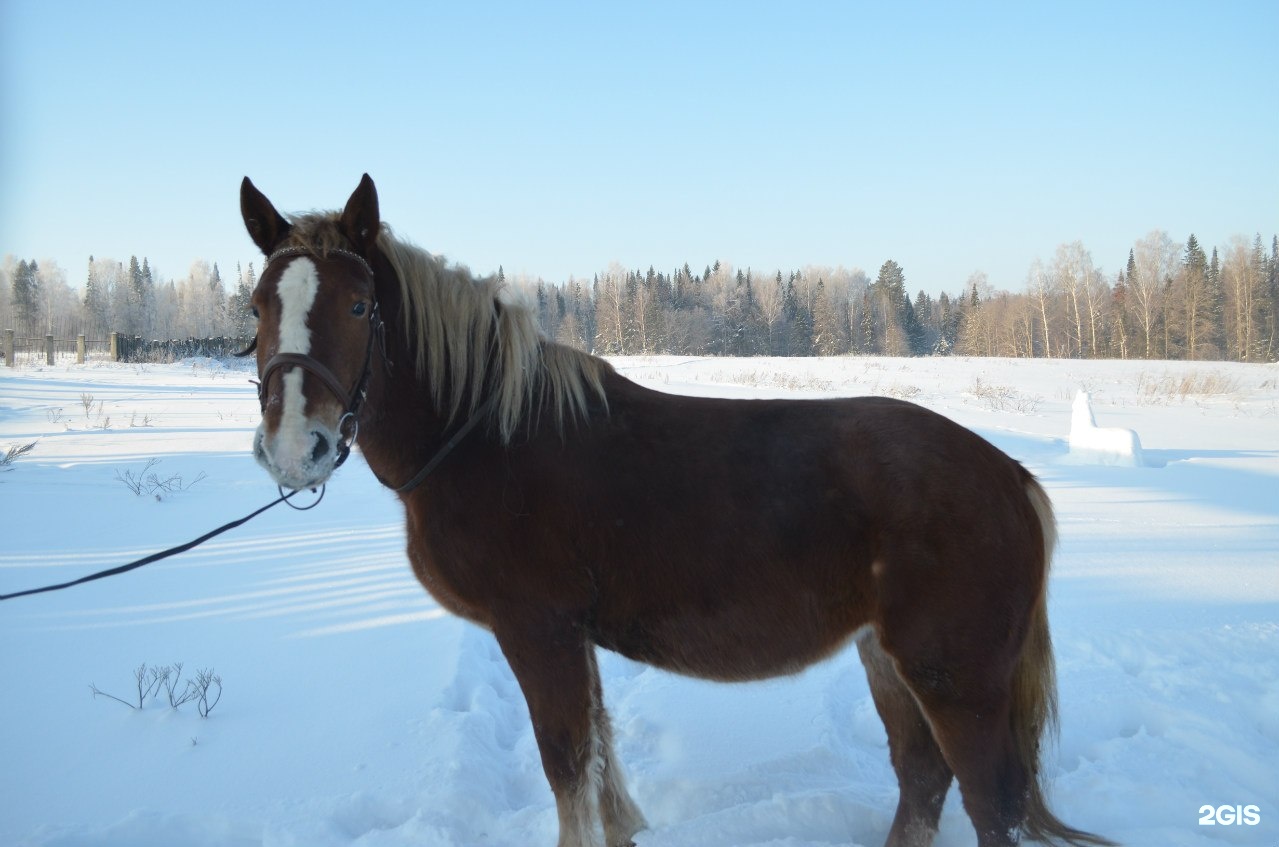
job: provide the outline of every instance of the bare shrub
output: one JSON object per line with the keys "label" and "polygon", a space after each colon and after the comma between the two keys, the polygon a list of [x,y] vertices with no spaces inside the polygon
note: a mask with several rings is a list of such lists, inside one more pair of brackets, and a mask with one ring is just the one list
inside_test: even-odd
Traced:
{"label": "bare shrub", "polygon": [[5,470],[11,470],[14,464],[17,459],[33,450],[37,442],[33,441],[24,445],[11,445],[0,459],[0,471]]}
{"label": "bare shrub", "polygon": [[[198,692],[197,699],[197,708],[202,718],[207,718],[212,710],[220,700],[222,693],[222,681],[220,676],[215,674],[212,669],[205,669],[198,672],[193,687]],[[209,700],[212,693],[213,699]]]}
{"label": "bare shrub", "polygon": [[158,699],[162,691],[170,708],[176,710],[188,702],[195,702],[197,710],[202,718],[206,718],[220,700],[222,692],[222,679],[211,669],[202,669],[192,678],[182,679],[183,665],[180,661],[171,665],[149,666],[144,663],[134,670],[135,692],[129,700],[104,691],[91,684],[90,689],[95,699],[100,696],[113,700],[135,710],[142,710],[148,701]]}
{"label": "bare shrub", "polygon": [[734,384],[757,387],[777,388],[794,391],[830,391],[836,388],[835,382],[808,374],[803,376],[767,370],[761,371],[753,370],[748,372],[720,371],[713,373],[710,377],[711,382],[725,384]]}
{"label": "bare shrub", "polygon": [[993,411],[1014,411],[1024,414],[1033,414],[1038,410],[1041,400],[1038,396],[1025,394],[1009,386],[983,382],[979,375],[975,377],[967,392],[983,401],[987,408]]}
{"label": "bare shrub", "polygon": [[161,461],[152,457],[144,466],[140,472],[136,473],[127,469],[122,472],[117,469],[116,478],[137,496],[154,496],[157,501],[162,500],[165,495],[185,491],[206,477],[202,471],[195,479],[185,483],[181,476],[176,474],[163,478],[152,470]]}
{"label": "bare shrub", "polygon": [[105,415],[105,401],[97,401],[92,393],[82,392],[80,398],[87,424],[90,428],[105,429],[110,428],[110,417]]}
{"label": "bare shrub", "polygon": [[93,684],[89,685],[94,697],[103,696],[116,701],[136,710],[141,710],[147,699],[152,697],[159,689],[163,683],[161,669],[157,668],[150,668],[143,662],[134,672],[136,691],[136,697],[131,701],[100,690]]}
{"label": "bare shrub", "polygon": [[885,395],[899,399],[911,399],[919,396],[923,392],[918,386],[907,384],[894,384],[885,390]]}

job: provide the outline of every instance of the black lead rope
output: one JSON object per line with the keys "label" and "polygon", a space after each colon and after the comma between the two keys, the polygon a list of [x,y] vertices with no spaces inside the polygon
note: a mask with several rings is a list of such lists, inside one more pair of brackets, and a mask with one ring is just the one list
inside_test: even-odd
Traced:
{"label": "black lead rope", "polygon": [[471,415],[468,419],[422,468],[408,481],[397,487],[393,486],[379,478],[383,485],[394,490],[398,494],[406,494],[417,488],[444,460],[453,450],[474,428],[481,418],[486,417],[490,409],[495,405],[496,397],[492,397]]}
{"label": "black lead rope", "polygon": [[[223,525],[191,541],[126,564],[88,575],[68,582],[0,595],[0,601],[31,595],[59,590],[127,572],[189,550],[229,530],[242,525],[260,514],[281,503],[285,503],[302,512],[315,507],[323,497],[325,488],[320,486],[318,500],[306,506],[299,507],[288,501],[303,489],[294,490],[286,494],[280,489],[280,497],[246,516]],[[379,478],[382,484],[400,494],[406,494],[419,486],[475,427],[480,420],[495,403],[492,398],[477,410],[409,481],[398,487],[393,486]],[[342,455],[339,465],[346,459],[346,455]]]}
{"label": "black lead rope", "polygon": [[[299,493],[300,489],[286,494],[282,492],[280,497],[246,516],[230,522],[191,541],[145,557],[141,559],[66,582],[7,594],[0,595],[0,601],[31,595],[59,590],[127,572],[189,550],[229,530],[242,525],[267,510],[288,500]],[[311,508],[317,504],[313,504],[303,508]]]}

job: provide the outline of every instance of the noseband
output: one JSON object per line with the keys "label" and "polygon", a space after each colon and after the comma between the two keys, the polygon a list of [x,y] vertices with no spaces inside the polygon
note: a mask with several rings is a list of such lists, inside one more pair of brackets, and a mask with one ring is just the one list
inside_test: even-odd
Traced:
{"label": "noseband", "polygon": [[[386,363],[385,328],[375,299],[368,318],[368,336],[364,365],[361,375],[353,387],[348,390],[330,368],[308,354],[292,353],[278,353],[270,358],[264,367],[258,387],[258,392],[261,409],[265,413],[268,388],[272,375],[277,371],[295,367],[310,373],[320,380],[342,404],[345,410],[339,421],[336,468],[346,461],[358,437],[360,413],[367,396],[368,383],[371,378],[375,345],[380,348],[383,359]],[[314,251],[299,247],[286,247],[272,253],[265,263],[263,276],[273,261],[283,256],[312,255]],[[326,255],[337,255],[357,261],[373,277],[372,269],[366,260],[354,252],[338,248],[328,250]],[[257,338],[253,343],[238,355],[246,356],[256,348]]]}

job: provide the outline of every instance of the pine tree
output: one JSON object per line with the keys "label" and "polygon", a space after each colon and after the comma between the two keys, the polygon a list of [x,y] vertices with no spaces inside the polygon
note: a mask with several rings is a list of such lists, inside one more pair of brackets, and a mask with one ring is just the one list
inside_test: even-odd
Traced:
{"label": "pine tree", "polygon": [[884,321],[883,352],[889,355],[919,355],[922,342],[922,335],[909,297],[906,293],[904,272],[900,265],[890,259],[883,264],[872,287],[874,291],[876,304],[881,312]]}
{"label": "pine tree", "polygon": [[957,321],[958,313],[952,306],[949,296],[943,290],[938,297],[938,331],[937,340],[931,352],[935,355],[948,355],[954,350],[957,334]]}
{"label": "pine tree", "polygon": [[876,345],[874,312],[869,289],[863,292],[861,302],[857,351],[867,356],[879,352]]}
{"label": "pine tree", "polygon": [[813,316],[807,305],[799,295],[795,283],[803,280],[799,272],[791,272],[783,293],[783,312],[786,328],[786,356],[804,356],[811,355],[813,347]]}
{"label": "pine tree", "polygon": [[839,328],[842,340],[843,352],[853,352],[852,348],[854,335],[852,323],[852,311],[850,303],[845,303],[842,307],[838,309],[838,318]]}
{"label": "pine tree", "polygon": [[742,355],[745,348],[746,322],[745,292],[747,285],[745,273],[739,268],[730,286],[724,304],[724,311],[720,325],[720,336],[717,346],[718,352],[722,355]]}
{"label": "pine tree", "polygon": [[19,263],[11,282],[11,299],[13,314],[19,333],[30,337],[39,334],[41,296],[37,264],[35,260],[28,262],[24,260]]}
{"label": "pine tree", "polygon": [[823,280],[819,277],[814,294],[813,309],[813,327],[812,354],[820,356],[831,356],[844,353],[846,348],[840,332],[840,325],[832,302]]}
{"label": "pine tree", "polygon": [[150,335],[154,332],[156,301],[156,286],[148,259],[144,256],[141,269],[141,299],[142,331]]}
{"label": "pine tree", "polygon": [[1206,336],[1211,335],[1211,327],[1205,317],[1207,294],[1207,270],[1208,260],[1194,233],[1189,236],[1184,253],[1181,271],[1178,283],[1179,303],[1181,314],[1181,333],[1185,343],[1185,355],[1190,359],[1200,358],[1204,351]]}
{"label": "pine tree", "polygon": [[794,286],[795,274],[793,271],[787,279],[782,289],[782,337],[780,354],[784,356],[798,355],[795,346],[794,329],[798,314],[798,305]]}
{"label": "pine tree", "polygon": [[237,282],[235,291],[231,296],[229,310],[229,324],[235,338],[248,338],[254,334],[254,320],[251,312],[252,306],[251,301],[256,282],[252,263],[248,264],[247,274],[243,271],[237,262]]}
{"label": "pine tree", "polygon": [[208,283],[211,324],[210,331],[212,336],[225,336],[229,330],[226,309],[227,299],[225,287],[222,281],[217,263],[214,262]]}
{"label": "pine tree", "polygon": [[145,321],[144,311],[145,305],[142,270],[136,256],[131,256],[125,280],[125,298],[123,312],[120,316],[122,325],[121,329],[128,335],[133,336],[141,335],[144,331]]}
{"label": "pine tree", "polygon": [[550,321],[549,302],[545,282],[539,279],[535,289],[536,309],[539,324],[544,335],[552,336]]}
{"label": "pine tree", "polygon": [[1225,294],[1221,277],[1221,266],[1218,254],[1218,250],[1215,246],[1205,272],[1205,317],[1210,327],[1204,342],[1215,347],[1218,352],[1225,352]]}
{"label": "pine tree", "polygon": [[933,314],[933,302],[926,292],[921,289],[917,294],[913,307],[916,336],[912,345],[912,350],[915,355],[925,355],[932,352],[940,335],[940,327],[936,324]]}
{"label": "pine tree", "polygon": [[1272,236],[1272,249],[1270,257],[1267,261],[1266,302],[1266,312],[1267,316],[1266,333],[1267,340],[1265,353],[1265,357],[1269,362],[1279,360],[1279,235]]}
{"label": "pine tree", "polygon": [[85,330],[92,336],[97,336],[108,331],[109,315],[109,300],[104,287],[104,281],[99,279],[95,265],[94,257],[90,255],[88,263],[88,270],[83,301],[84,312],[88,325]]}

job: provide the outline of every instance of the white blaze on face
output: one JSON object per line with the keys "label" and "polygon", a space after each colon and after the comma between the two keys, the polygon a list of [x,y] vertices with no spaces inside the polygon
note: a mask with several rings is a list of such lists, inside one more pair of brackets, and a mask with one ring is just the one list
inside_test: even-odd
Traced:
{"label": "white blaze on face", "polygon": [[[311,333],[306,321],[317,294],[319,283],[318,271],[312,259],[299,257],[291,261],[277,282],[277,292],[281,305],[278,353],[310,354]],[[297,367],[282,373],[283,390],[281,416],[272,453],[280,459],[296,461],[309,454],[311,447],[311,428],[306,420],[303,387],[304,372]]]}

